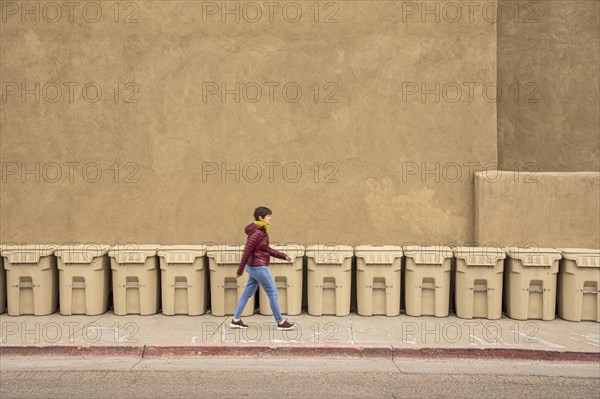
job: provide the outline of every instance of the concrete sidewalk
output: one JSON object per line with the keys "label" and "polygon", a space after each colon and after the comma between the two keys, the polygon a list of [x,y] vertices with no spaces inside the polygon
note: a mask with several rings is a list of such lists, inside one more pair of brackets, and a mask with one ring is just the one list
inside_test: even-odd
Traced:
{"label": "concrete sidewalk", "polygon": [[400,316],[396,317],[375,316],[364,317],[353,314],[344,317],[328,316],[317,317],[306,314],[288,317],[290,321],[297,323],[297,329],[290,331],[276,331],[273,316],[255,315],[243,318],[250,328],[243,330],[229,328],[230,316],[219,317],[208,314],[200,316],[167,316],[160,314],[149,316],[117,316],[110,312],[98,316],[62,316],[58,313],[46,316],[24,316],[12,317],[5,314],[0,315],[0,355],[27,356],[37,355],[118,356],[150,357],[155,356],[273,356],[296,357],[349,357],[399,358],[408,357],[439,358],[450,357],[527,359],[534,360],[600,361],[600,324],[593,322],[570,322],[559,319],[551,321],[522,321],[505,318],[498,320],[421,317]]}

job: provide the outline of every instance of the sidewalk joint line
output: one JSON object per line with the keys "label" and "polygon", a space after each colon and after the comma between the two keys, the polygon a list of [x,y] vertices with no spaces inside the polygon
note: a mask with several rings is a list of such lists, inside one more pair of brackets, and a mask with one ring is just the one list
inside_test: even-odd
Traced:
{"label": "sidewalk joint line", "polygon": [[349,335],[350,341],[352,345],[356,345],[356,344],[353,333],[352,322],[352,314],[349,315],[349,320],[348,325]]}
{"label": "sidewalk joint line", "polygon": [[402,374],[408,374],[406,373],[400,369],[399,365],[395,362],[396,358],[393,345],[390,345],[391,356],[391,360],[394,365],[398,371]]}
{"label": "sidewalk joint line", "polygon": [[127,371],[134,371],[135,368],[140,364],[143,359],[143,354],[142,352],[142,357],[138,358],[140,359]]}

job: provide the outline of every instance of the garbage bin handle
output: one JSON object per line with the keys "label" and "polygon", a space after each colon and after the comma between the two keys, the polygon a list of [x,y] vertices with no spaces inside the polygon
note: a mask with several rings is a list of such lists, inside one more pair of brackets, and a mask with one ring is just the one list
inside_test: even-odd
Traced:
{"label": "garbage bin handle", "polygon": [[417,286],[417,288],[419,288],[423,290],[433,290],[437,289],[442,288],[442,286],[426,287],[421,286]]}
{"label": "garbage bin handle", "polygon": [[124,284],[126,285],[121,285],[118,287],[123,287],[127,289],[130,288],[142,288],[146,286],[144,285],[139,284],[137,285],[130,285]]}
{"label": "garbage bin handle", "polygon": [[21,285],[17,284],[12,286],[19,289],[28,289],[36,287],[40,287],[40,285],[39,284],[23,285]]}
{"label": "garbage bin handle", "polygon": [[385,285],[379,286],[367,285],[364,287],[368,288],[377,289],[382,289],[393,288],[393,285]]}
{"label": "garbage bin handle", "polygon": [[469,287],[468,290],[471,290],[475,292],[483,292],[495,290],[495,288],[491,287],[483,288],[479,288]]}
{"label": "garbage bin handle", "polygon": [[321,285],[317,285],[315,286],[324,289],[331,289],[342,288],[342,286],[340,285],[326,285],[328,286]]}

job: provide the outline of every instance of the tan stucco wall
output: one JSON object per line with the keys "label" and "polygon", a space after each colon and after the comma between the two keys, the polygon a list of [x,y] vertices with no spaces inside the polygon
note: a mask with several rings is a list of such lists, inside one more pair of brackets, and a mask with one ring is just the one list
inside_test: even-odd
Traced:
{"label": "tan stucco wall", "polygon": [[[471,103],[466,92],[456,104],[429,94],[423,103],[418,95],[403,98],[403,82],[439,84],[496,81],[496,25],[478,16],[474,21],[436,22],[430,15],[425,22],[402,8],[402,2],[338,2],[337,23],[321,22],[334,8],[322,9],[316,24],[311,2],[299,2],[304,17],[297,23],[285,22],[277,12],[271,24],[265,15],[260,22],[221,22],[218,14],[202,22],[201,1],[141,1],[134,15],[139,23],[121,23],[133,9],[122,9],[117,24],[108,3],[102,3],[103,18],[96,23],[86,22],[76,11],[74,22],[35,22],[10,14],[1,26],[1,82],[41,84],[40,103],[30,94],[23,103],[19,93],[3,98],[1,120],[1,156],[3,164],[0,241],[9,242],[136,242],[149,243],[236,242],[246,239],[242,230],[257,205],[266,205],[275,210],[271,241],[310,243],[336,242],[350,244],[417,242],[465,242],[474,239],[473,191],[469,168],[496,162],[496,106],[478,94]],[[260,83],[265,92],[258,103],[209,95],[203,102],[203,82]],[[264,177],[255,183],[228,174],[224,183],[219,176],[202,176],[207,162],[224,163],[231,170],[238,161],[253,178],[251,161],[261,165]],[[298,103],[286,102],[279,89],[270,103],[264,82],[298,83],[304,92]],[[51,104],[51,85],[44,99],[43,86],[48,82],[78,82],[73,103],[64,98]],[[83,85],[94,81],[103,89],[103,100],[93,103],[80,98]],[[296,183],[283,179],[280,165],[289,165],[289,178],[294,178],[294,162],[300,166],[303,177]],[[89,183],[82,176],[82,167],[92,162],[87,177],[93,179],[95,166],[103,170],[99,182]],[[336,103],[324,103],[328,81],[337,83]],[[462,177],[455,179],[445,167],[450,162],[459,164]],[[265,162],[280,162],[271,184]],[[320,81],[321,94],[316,104],[309,86]],[[34,173],[22,177],[23,168],[33,169],[40,163],[39,184]],[[61,164],[62,178],[54,183],[53,163]],[[437,169],[442,177],[431,175],[419,176],[424,169]],[[114,101],[114,82],[120,82],[120,100]],[[137,183],[124,183],[135,168]],[[320,163],[318,183],[310,166]],[[73,183],[66,162],[75,162]],[[335,170],[336,183],[323,182]],[[120,174],[115,182],[114,163],[119,162]],[[130,81],[140,88],[133,97],[128,97],[133,90]],[[125,103],[127,97],[140,101]]]}
{"label": "tan stucco wall", "polygon": [[[500,0],[499,5],[512,18],[503,18],[498,25],[498,77],[500,86],[506,88],[520,84],[520,95],[516,98],[514,88],[503,96],[498,104],[498,156],[501,169],[515,170],[525,163],[531,162],[538,171],[598,171],[600,167],[600,81],[600,0],[558,0],[528,1]],[[519,23],[514,23],[516,9],[520,10]]]}
{"label": "tan stucco wall", "polygon": [[598,248],[600,241],[600,172],[565,172],[519,173],[490,171],[486,173],[478,173],[475,178],[476,204],[476,234],[479,245],[533,247],[565,247]]}

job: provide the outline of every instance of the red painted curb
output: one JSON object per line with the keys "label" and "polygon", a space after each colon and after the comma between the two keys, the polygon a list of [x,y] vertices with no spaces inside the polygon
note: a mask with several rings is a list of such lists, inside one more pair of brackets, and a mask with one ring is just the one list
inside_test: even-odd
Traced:
{"label": "red painted curb", "polygon": [[137,346],[125,345],[89,346],[65,345],[8,345],[2,344],[0,347],[0,356],[123,356],[142,357],[144,348],[142,345]]}
{"label": "red painted curb", "polygon": [[115,345],[93,346],[61,345],[11,345],[1,344],[0,349],[0,356],[116,356],[145,357],[184,357],[188,356],[209,357],[306,357],[310,358],[333,357],[358,358],[381,358],[385,359],[402,358],[421,358],[438,359],[442,358],[479,359],[532,360],[547,361],[571,361],[600,363],[600,352],[567,352],[540,350],[522,349],[488,348],[393,348],[389,346],[329,346],[307,345],[229,345],[211,344],[194,346],[144,345]]}
{"label": "red painted curb", "polygon": [[600,362],[600,353],[596,352],[567,352],[543,350],[521,349],[489,348],[393,348],[392,352],[394,358],[458,358],[485,359],[503,359],[526,360],[566,361]]}
{"label": "red painted curb", "polygon": [[392,351],[390,346],[371,346],[367,347],[357,346],[327,346],[305,345],[245,345],[241,346],[227,345],[176,346],[154,346],[150,345],[145,347],[144,357],[177,356],[231,356],[235,357],[246,356],[254,357],[258,356],[265,357],[336,357],[387,358],[391,360],[392,356]]}

